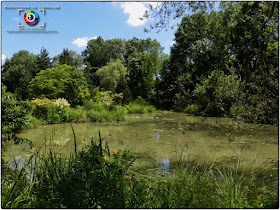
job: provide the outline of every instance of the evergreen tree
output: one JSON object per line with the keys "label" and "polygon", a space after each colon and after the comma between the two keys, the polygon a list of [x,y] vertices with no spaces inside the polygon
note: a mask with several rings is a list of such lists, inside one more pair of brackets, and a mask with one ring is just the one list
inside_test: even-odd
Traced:
{"label": "evergreen tree", "polygon": [[45,49],[47,48],[42,47],[42,48],[39,55],[37,57],[37,63],[38,67],[40,70],[44,70],[48,68],[52,68],[52,64],[51,59],[49,56],[49,54],[47,50]]}

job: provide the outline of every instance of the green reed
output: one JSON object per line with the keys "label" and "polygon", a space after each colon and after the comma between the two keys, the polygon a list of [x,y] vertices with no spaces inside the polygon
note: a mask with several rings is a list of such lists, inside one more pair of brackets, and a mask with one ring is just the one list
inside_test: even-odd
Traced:
{"label": "green reed", "polygon": [[[173,164],[167,173],[161,173],[158,167],[151,170],[135,168],[136,156],[127,151],[111,151],[105,139],[99,134],[98,139],[90,138],[90,144],[78,151],[77,147],[78,137],[76,135],[73,127],[75,147],[68,156],[62,156],[51,147],[41,147],[35,151],[21,167],[17,165],[13,170],[8,164],[2,164],[2,195],[1,202],[2,208],[278,208],[278,161],[270,160],[265,168],[261,168],[245,170],[241,168],[241,162],[239,158],[231,158],[224,162],[204,165],[192,161],[184,160],[179,155],[178,164]],[[46,141],[52,141],[55,136],[54,132],[41,144],[46,146]]]}

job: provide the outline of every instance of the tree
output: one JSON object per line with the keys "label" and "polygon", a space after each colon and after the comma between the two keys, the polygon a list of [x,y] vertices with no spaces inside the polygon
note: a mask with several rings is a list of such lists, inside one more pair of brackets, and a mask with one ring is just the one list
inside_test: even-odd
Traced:
{"label": "tree", "polygon": [[12,58],[11,59],[7,59],[4,65],[3,64],[2,75],[2,83],[7,86],[7,91],[9,91],[16,94],[22,98],[22,99],[26,99],[30,96],[28,86],[29,83],[35,76],[40,70],[38,67],[37,62],[36,56],[32,54],[25,50],[22,50],[17,53],[13,54]]}
{"label": "tree", "polygon": [[127,77],[128,71],[127,73],[127,68],[125,68],[120,60],[116,60],[116,61],[108,63],[109,64],[101,68],[96,72],[99,78],[101,88],[105,91],[111,91],[114,93],[116,93],[117,87],[123,86],[123,87],[127,86],[126,75]]}
{"label": "tree", "polygon": [[157,40],[151,40],[150,38],[146,39],[140,39],[134,38],[126,41],[126,54],[125,59],[129,74],[129,85],[133,98],[135,98],[140,95],[142,98],[150,100],[154,98],[155,94],[155,81],[160,69],[160,58],[162,54],[163,49],[160,45]]}
{"label": "tree", "polygon": [[81,104],[83,99],[85,98],[85,94],[87,91],[87,85],[86,80],[81,71],[79,71],[76,67],[65,65],[58,65],[53,69],[41,70],[34,79],[30,82],[29,86],[31,91],[32,96],[37,98],[44,96],[50,99],[63,98],[67,99],[71,105]]}
{"label": "tree", "polygon": [[154,29],[158,29],[157,33],[164,29],[167,31],[170,26],[173,29],[175,25],[172,23],[174,19],[183,17],[196,12],[204,12],[211,11],[216,3],[216,5],[219,3],[215,2],[191,1],[173,2],[175,1],[167,1],[165,2],[159,2],[155,5],[150,4],[150,8],[145,13],[142,18],[143,19],[150,19],[154,21],[154,23],[150,25],[150,29],[149,30],[145,28],[143,31],[148,32]]}
{"label": "tree", "polygon": [[73,62],[73,59],[68,49],[69,48],[64,48],[62,53],[58,55],[58,60],[60,64],[64,64],[72,66]]}
{"label": "tree", "polygon": [[241,83],[237,75],[225,75],[223,71],[215,71],[217,70],[211,72],[207,79],[198,84],[193,92],[194,99],[195,103],[199,108],[199,114],[209,116],[216,116],[220,117],[225,116],[230,116],[230,110],[232,106],[238,103],[239,99],[243,93],[243,88]]}
{"label": "tree", "polygon": [[49,54],[47,50],[43,47],[42,48],[39,55],[37,57],[37,63],[38,67],[40,70],[44,70],[48,68],[52,68],[52,64],[51,59],[49,56]]}
{"label": "tree", "polygon": [[108,64],[111,60],[115,60],[119,59],[123,62],[124,61],[125,47],[125,41],[121,39],[114,39],[106,40],[106,41],[101,37],[100,36],[96,38],[98,39],[93,39],[89,41],[87,47],[82,53],[85,63],[89,64],[91,67],[98,68],[102,67]]}
{"label": "tree", "polygon": [[69,49],[65,48],[62,53],[54,57],[54,62],[56,62],[58,61],[60,65],[65,64],[71,66],[73,66],[79,69],[83,69],[83,57],[76,52],[72,50],[67,50]]}
{"label": "tree", "polygon": [[[6,143],[7,143],[12,140],[17,144],[23,142],[27,143],[31,146],[33,145],[31,141],[17,137],[14,132],[19,129],[24,125],[29,123],[31,119],[30,115],[31,111],[31,106],[29,106],[26,102],[18,100],[14,93],[7,92],[7,88],[6,86],[2,84],[1,103],[1,137],[2,135],[1,144],[2,145],[1,150],[6,148]],[[1,158],[2,160],[2,155]]]}
{"label": "tree", "polygon": [[229,73],[229,66],[228,62],[229,58],[227,51],[228,40],[224,35],[224,31],[221,12],[212,12],[208,14],[205,12],[198,12],[183,18],[181,24],[178,28],[175,34],[175,44],[172,46],[170,60],[169,71],[165,72],[164,79],[165,77],[165,86],[168,90],[165,96],[165,100],[169,107],[176,105],[176,109],[179,110],[185,107],[189,103],[193,91],[197,83],[204,81],[213,70],[222,70]]}
{"label": "tree", "polygon": [[89,80],[88,82],[93,85],[97,86],[99,85],[99,81],[96,72],[98,69],[106,65],[111,61],[117,60],[117,59],[122,61],[123,62],[124,62],[125,50],[125,41],[121,39],[114,39],[106,40],[106,41],[101,37],[100,36],[96,38],[98,39],[93,39],[89,41],[87,47],[82,53],[84,60],[84,62],[87,66],[84,71]]}
{"label": "tree", "polygon": [[[175,34],[175,43],[172,48],[170,60],[169,71],[165,71],[164,77],[168,84],[166,88],[168,89],[166,96],[167,103],[174,107],[181,109],[194,102],[193,91],[201,84],[216,70],[223,71],[226,76],[237,75],[241,80],[246,97],[243,98],[240,104],[250,110],[251,116],[243,114],[244,117],[251,121],[261,123],[278,123],[278,117],[278,74],[279,56],[278,52],[279,44],[279,13],[278,2],[223,2],[219,11],[208,12],[204,11],[197,12],[183,17],[182,22]],[[213,101],[209,94],[209,102]],[[207,112],[212,114],[214,110]]]}
{"label": "tree", "polygon": [[[245,116],[251,121],[259,123],[274,123],[278,124],[279,94],[279,17],[279,2],[240,2],[237,4],[225,3],[223,4],[225,11],[225,19],[231,22],[228,30],[233,32],[229,34],[231,42],[230,49],[235,58],[233,62],[234,67],[244,83],[247,96],[243,102],[249,111],[250,109],[251,116]],[[228,15],[233,12],[234,10],[234,15]]]}

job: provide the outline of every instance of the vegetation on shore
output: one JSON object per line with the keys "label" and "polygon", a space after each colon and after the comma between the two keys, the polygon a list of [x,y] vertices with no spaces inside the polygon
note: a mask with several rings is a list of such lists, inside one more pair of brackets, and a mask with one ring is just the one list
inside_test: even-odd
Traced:
{"label": "vegetation on shore", "polygon": [[276,164],[272,164],[270,168],[245,170],[240,169],[240,159],[231,159],[225,164],[202,165],[192,162],[183,162],[166,172],[161,172],[158,167],[151,170],[142,170],[135,166],[136,156],[128,151],[111,151],[99,133],[98,142],[91,139],[91,143],[79,151],[75,150],[68,156],[62,157],[51,149],[45,153],[41,148],[32,154],[26,162],[20,165],[16,160],[2,163],[2,191],[1,202],[2,208],[278,208],[278,184]]}
{"label": "vegetation on shore", "polygon": [[[279,2],[215,2],[216,6],[211,8],[199,3],[187,2],[175,2],[170,5],[166,2],[162,2],[163,7],[151,9],[151,11],[159,9],[159,14],[164,11],[170,16],[183,17],[174,35],[174,43],[170,50],[170,54],[163,53],[163,48],[157,40],[132,38],[127,40],[117,38],[106,40],[100,37],[88,41],[86,49],[79,55],[73,51],[66,49],[60,54],[51,58],[44,47],[39,54],[35,55],[25,50],[17,52],[3,64],[1,74],[3,83],[9,92],[16,94],[19,100],[31,100],[45,97],[51,100],[64,98],[70,103],[71,107],[83,106],[86,101],[106,97],[109,90],[111,98],[123,106],[127,105],[140,97],[158,109],[178,111],[200,116],[231,117],[247,122],[266,124],[278,124],[279,78]],[[142,108],[131,105],[129,112],[133,113],[142,112]],[[188,6],[192,9],[193,13],[185,13]],[[162,28],[166,19],[163,19]],[[155,29],[160,25],[156,24]]]}

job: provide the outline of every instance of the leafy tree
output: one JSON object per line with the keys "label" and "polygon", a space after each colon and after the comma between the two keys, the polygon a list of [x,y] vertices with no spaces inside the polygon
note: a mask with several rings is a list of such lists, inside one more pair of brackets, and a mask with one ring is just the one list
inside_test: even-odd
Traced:
{"label": "leafy tree", "polygon": [[[166,93],[164,101],[174,108],[182,109],[189,104],[194,103],[193,92],[198,85],[203,83],[214,70],[223,71],[225,75],[237,75],[241,80],[245,95],[240,102],[240,106],[247,107],[251,112],[251,116],[242,114],[248,120],[260,123],[277,123],[278,115],[273,113],[278,113],[278,75],[279,56],[278,52],[279,44],[279,10],[277,2],[222,2],[219,11],[214,11],[210,12],[202,11],[190,14],[183,18],[180,26],[175,34],[175,43],[172,48],[169,67],[164,73]],[[213,110],[205,113],[213,113]],[[211,102],[210,95],[208,100]]]}
{"label": "leafy tree", "polygon": [[47,50],[43,47],[42,48],[39,55],[37,57],[37,63],[38,67],[40,70],[44,70],[48,68],[52,68],[52,64],[51,59],[49,56],[49,54]]}
{"label": "leafy tree", "polygon": [[190,101],[189,99],[197,83],[199,83],[207,78],[213,70],[218,69],[228,72],[230,67],[226,65],[228,60],[227,47],[228,40],[223,37],[223,31],[221,22],[223,18],[219,12],[212,12],[210,15],[204,12],[200,12],[183,18],[181,24],[175,34],[175,43],[171,49],[170,63],[168,72],[165,72],[165,88],[168,90],[165,96],[167,100],[168,107],[176,105],[176,109],[179,110],[187,105]]}
{"label": "leafy tree", "polygon": [[87,89],[87,85],[86,80],[81,71],[75,67],[64,64],[65,65],[58,65],[53,69],[48,69],[40,71],[36,77],[31,81],[29,85],[31,92],[32,96],[37,98],[44,96],[50,99],[63,98],[67,99],[71,105],[81,104],[83,99],[85,98],[85,94]]}
{"label": "leafy tree", "polygon": [[170,100],[167,96],[171,95],[172,87],[173,86],[170,86],[171,81],[170,80],[170,73],[171,75],[170,68],[170,56],[167,54],[163,54],[161,57],[161,64],[159,73],[156,76],[156,82],[155,86],[156,92],[156,105],[160,108],[168,110],[171,109],[171,105]]}
{"label": "leafy tree", "polygon": [[110,92],[115,95],[113,96],[115,97],[120,96],[117,94],[121,94],[121,100],[122,104],[126,104],[130,101],[131,97],[131,93],[129,89],[127,79],[128,81],[128,72],[126,67],[124,67],[124,66],[120,60],[115,60],[117,61],[112,61],[108,63],[109,64],[101,68],[96,72],[98,76],[99,77],[101,90]]}
{"label": "leafy tree", "polygon": [[93,84],[97,86],[99,85],[99,81],[96,72],[98,69],[106,65],[111,61],[117,60],[117,59],[122,61],[123,62],[124,62],[125,50],[125,41],[121,39],[113,39],[107,40],[105,41],[100,35],[97,39],[93,39],[89,41],[87,47],[82,53],[82,54],[84,58],[84,63],[86,64],[85,73],[86,75],[89,79],[89,83]]}
{"label": "leafy tree", "polygon": [[[146,39],[147,40],[134,38],[126,41],[120,39],[116,39],[104,40],[100,37],[94,40],[89,40],[87,48],[84,52],[83,50],[84,62],[88,65],[85,69],[85,74],[89,79],[91,84],[98,86],[100,81],[96,73],[98,69],[106,65],[111,61],[120,60],[128,70],[129,83],[128,83],[130,91],[127,91],[127,95],[131,91],[133,97],[141,96],[146,99],[152,99],[155,95],[155,75],[157,75],[160,67],[160,58],[163,49],[160,45],[156,40]],[[122,90],[128,90],[128,87],[121,87]]]}
{"label": "leafy tree", "polygon": [[56,62],[58,61],[60,65],[65,64],[70,66],[74,66],[79,69],[83,69],[83,57],[76,52],[72,50],[68,50],[67,48],[62,50],[64,51],[60,54],[54,57],[54,62]]}
{"label": "leafy tree", "polygon": [[230,38],[230,50],[233,56],[234,54],[233,64],[236,71],[245,85],[246,97],[243,102],[243,106],[248,107],[248,110],[251,110],[251,116],[247,116],[246,118],[258,123],[278,123],[278,117],[279,87],[278,83],[279,77],[279,2],[239,2],[235,4],[229,3],[222,3],[225,11],[224,19],[230,22],[228,31],[232,32],[228,35]]}
{"label": "leafy tree", "polygon": [[155,84],[156,78],[159,73],[160,69],[160,58],[162,54],[163,49],[160,45],[156,40],[146,39],[147,40],[134,38],[127,41],[126,45],[127,53],[125,57],[127,66],[129,73],[129,85],[133,98],[140,96],[145,99],[151,100],[155,95]]}
{"label": "leafy tree", "polygon": [[183,2],[175,1],[167,1],[165,2],[159,2],[155,5],[154,6],[150,4],[150,8],[145,13],[142,18],[143,19],[152,19],[154,23],[150,24],[150,29],[145,28],[144,31],[147,32],[152,31],[150,30],[158,29],[157,33],[158,32],[162,31],[164,29],[167,31],[169,27],[173,29],[175,25],[176,24],[172,23],[174,19],[180,18],[186,16],[191,13],[211,11],[216,3],[216,5],[219,3],[215,2],[191,1],[181,1]]}
{"label": "leafy tree", "polygon": [[236,75],[225,75],[223,71],[218,71],[214,70],[216,71],[212,71],[210,76],[200,84],[198,84],[193,92],[193,95],[195,99],[195,103],[199,108],[199,115],[216,116],[230,116],[230,109],[233,105],[237,103],[241,97],[243,91],[242,85],[240,81]]}
{"label": "leafy tree", "polygon": [[72,66],[73,64],[73,59],[68,49],[69,48],[64,48],[62,53],[58,55],[58,60],[60,64],[64,64]]}
{"label": "leafy tree", "polygon": [[[31,114],[31,106],[27,104],[29,103],[23,101],[19,101],[13,93],[7,92],[7,87],[2,84],[1,105],[1,131],[2,139],[1,143],[2,147],[1,149],[5,149],[6,148],[5,144],[12,140],[17,144],[23,142],[25,142],[32,146],[32,142],[26,139],[24,139],[20,138],[15,135],[15,131],[19,129],[24,125],[29,123],[31,119],[30,112]],[[2,155],[1,158],[2,160]]]}
{"label": "leafy tree", "polygon": [[13,54],[12,58],[11,59],[7,59],[4,65],[3,64],[2,75],[2,83],[7,86],[7,90],[13,93],[15,93],[23,99],[24,99],[28,98],[30,94],[29,93],[28,85],[29,83],[35,76],[40,70],[38,67],[36,56],[32,54],[25,50],[22,50],[17,53]]}

